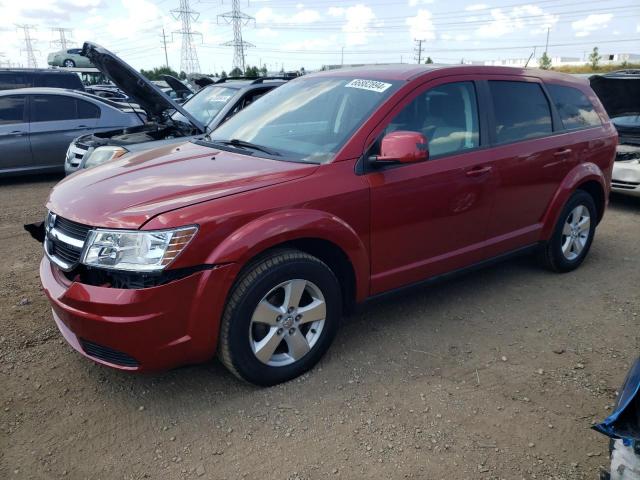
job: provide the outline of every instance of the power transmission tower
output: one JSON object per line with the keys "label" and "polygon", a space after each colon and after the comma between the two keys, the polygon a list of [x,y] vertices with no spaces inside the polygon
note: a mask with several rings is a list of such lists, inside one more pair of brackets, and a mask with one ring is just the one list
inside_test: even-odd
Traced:
{"label": "power transmission tower", "polygon": [[27,64],[28,68],[37,68],[37,63],[35,55],[35,51],[32,43],[33,41],[30,35],[30,30],[37,28],[33,25],[22,24],[24,25],[16,25],[17,29],[22,29],[24,33],[25,48],[24,50],[27,55]]}
{"label": "power transmission tower", "polygon": [[60,50],[67,50],[68,44],[74,42],[66,36],[67,33],[71,34],[72,29],[68,28],[51,28],[52,32],[57,32],[59,36],[59,40],[54,40],[50,43],[52,47],[59,46]]}
{"label": "power transmission tower", "polygon": [[189,0],[180,0],[179,8],[171,11],[173,17],[182,21],[182,27],[180,31],[172,32],[182,35],[181,64],[181,71],[188,73],[195,73],[200,71],[200,67],[196,49],[193,41],[193,37],[198,36],[202,37],[201,33],[192,30],[191,23],[197,21],[200,14],[190,8]]}
{"label": "power transmission tower", "polygon": [[162,30],[162,41],[165,57],[166,67],[169,68],[168,56],[167,51],[167,42],[164,27]]}
{"label": "power transmission tower", "polygon": [[415,47],[416,55],[416,59],[418,64],[422,63],[421,62],[422,54],[422,45],[424,41],[425,40],[419,39],[413,40],[416,44],[416,49]]}
{"label": "power transmission tower", "polygon": [[247,24],[253,20],[255,23],[255,18],[243,13],[240,9],[240,0],[232,0],[232,11],[219,15],[218,19],[222,18],[227,23],[233,25],[233,40],[223,43],[222,46],[230,46],[234,47],[233,64],[233,68],[239,68],[243,73],[245,70],[245,49],[256,46],[243,40],[242,35],[242,26]]}

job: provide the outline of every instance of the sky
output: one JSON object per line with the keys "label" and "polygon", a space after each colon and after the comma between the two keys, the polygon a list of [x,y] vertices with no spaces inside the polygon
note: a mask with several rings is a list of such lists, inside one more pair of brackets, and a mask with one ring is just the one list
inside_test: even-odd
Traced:
{"label": "sky", "polygon": [[[365,1],[313,0],[240,0],[241,10],[255,19],[242,27],[243,40],[255,45],[246,50],[246,65],[266,64],[269,70],[315,70],[326,64],[338,64],[415,62],[415,40],[422,40],[422,58],[431,57],[436,63],[457,63],[461,61],[527,58],[536,47],[537,57],[543,50],[549,28],[549,56],[584,57],[597,45],[602,53],[640,53],[640,0],[485,0],[369,0]],[[94,41],[116,53],[135,68],[150,68],[164,65],[165,59],[161,39],[163,27],[167,37],[167,47],[170,66],[179,71],[182,36],[177,33],[182,27],[171,11],[179,6],[178,0],[0,0],[0,62],[27,65],[23,32],[14,25],[30,24],[36,27],[31,32],[39,68],[46,66],[46,55],[57,48],[51,42],[58,37],[51,28],[71,28],[72,46],[79,46],[86,40]],[[200,13],[192,15],[192,29],[202,35],[193,37],[202,73],[213,73],[232,69],[233,48],[220,45],[233,39],[232,27],[218,16],[231,10],[231,0],[190,0],[191,9]]]}

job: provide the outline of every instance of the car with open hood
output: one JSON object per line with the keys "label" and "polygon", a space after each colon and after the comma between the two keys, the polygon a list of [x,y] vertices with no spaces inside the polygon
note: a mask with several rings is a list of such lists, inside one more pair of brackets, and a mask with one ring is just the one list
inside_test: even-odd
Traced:
{"label": "car with open hood", "polygon": [[617,130],[619,135],[619,143],[612,175],[612,191],[623,194],[640,197],[640,70],[636,69],[618,71],[590,77],[591,86],[598,96]]}
{"label": "car with open hood", "polygon": [[[584,262],[607,206],[617,133],[587,81],[553,72],[504,67],[393,65],[320,72],[296,78],[256,100],[209,134],[129,155],[67,178],[54,187],[47,202],[46,221],[29,229],[45,242],[40,277],[61,334],[78,351],[97,362],[128,371],[154,370],[205,361],[217,354],[232,373],[247,381],[268,386],[291,379],[312,368],[329,348],[345,312],[360,303],[418,283],[428,283],[517,254],[537,252],[544,266],[556,272],[571,272]],[[583,111],[578,121],[571,116],[575,103]]]}
{"label": "car with open hood", "polygon": [[[223,79],[202,89],[186,100],[183,104],[171,98],[157,86],[111,52],[95,44],[86,42],[82,54],[87,56],[107,78],[128,95],[130,99],[148,112],[149,120],[146,124],[135,128],[122,129],[79,137],[68,147],[75,152],[64,166],[67,174],[83,169],[93,167],[128,154],[182,141],[183,139],[206,134],[266,93],[285,82],[285,80],[264,78],[250,79]],[[180,88],[177,79],[164,79],[171,82],[172,88]]]}

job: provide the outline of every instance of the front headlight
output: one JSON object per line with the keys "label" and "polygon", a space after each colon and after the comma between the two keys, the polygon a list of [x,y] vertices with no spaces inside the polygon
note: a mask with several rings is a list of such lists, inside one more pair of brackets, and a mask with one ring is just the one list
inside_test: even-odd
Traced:
{"label": "front headlight", "polygon": [[113,160],[122,156],[129,152],[125,148],[117,146],[101,146],[92,151],[85,160],[83,166],[86,169],[95,167],[109,161]]}
{"label": "front headlight", "polygon": [[191,226],[168,230],[144,231],[106,230],[101,229],[90,231],[82,260],[84,265],[117,270],[143,272],[161,271],[174,260],[187,245],[197,232],[197,226]]}

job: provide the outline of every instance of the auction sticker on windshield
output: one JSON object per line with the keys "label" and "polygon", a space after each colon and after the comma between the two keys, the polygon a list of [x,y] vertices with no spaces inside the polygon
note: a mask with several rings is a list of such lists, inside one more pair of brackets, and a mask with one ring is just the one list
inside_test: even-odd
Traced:
{"label": "auction sticker on windshield", "polygon": [[362,89],[367,90],[373,91],[381,93],[388,89],[393,84],[373,80],[355,79],[345,85],[345,87]]}

